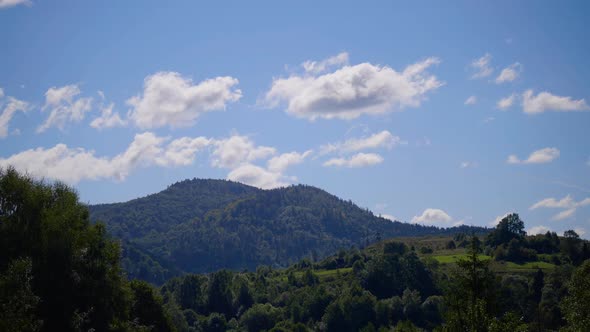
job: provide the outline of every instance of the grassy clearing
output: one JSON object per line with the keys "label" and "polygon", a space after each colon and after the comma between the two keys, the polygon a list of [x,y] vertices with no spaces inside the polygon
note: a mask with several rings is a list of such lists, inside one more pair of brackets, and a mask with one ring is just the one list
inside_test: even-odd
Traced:
{"label": "grassy clearing", "polygon": [[[436,255],[430,256],[442,264],[448,264],[455,263],[461,259],[468,259],[468,254],[462,253],[463,254],[442,255]],[[479,255],[479,259],[484,260],[490,260],[491,258],[490,256],[484,255]]]}

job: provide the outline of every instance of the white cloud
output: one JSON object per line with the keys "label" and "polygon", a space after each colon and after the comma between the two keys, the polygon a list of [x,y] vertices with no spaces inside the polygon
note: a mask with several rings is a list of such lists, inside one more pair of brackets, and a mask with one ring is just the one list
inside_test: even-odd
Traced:
{"label": "white cloud", "polygon": [[475,96],[471,96],[469,97],[465,100],[464,105],[475,105],[477,102],[477,97]]}
{"label": "white cloud", "polygon": [[575,201],[571,196],[572,195],[568,195],[563,198],[559,200],[552,198],[547,198],[540,201],[532,205],[529,209],[534,210],[540,208],[549,208],[564,209],[557,214],[553,216],[552,220],[561,220],[569,218],[573,216],[578,208],[590,205],[590,198],[586,198],[578,202]]}
{"label": "white cloud", "polygon": [[20,5],[30,6],[32,5],[32,1],[28,0],[0,0],[0,9],[8,8]]}
{"label": "white cloud", "polygon": [[45,177],[63,181],[71,185],[83,180],[94,180],[103,179],[124,180],[130,173],[134,169],[141,166],[146,167],[155,165],[165,167],[190,165],[193,161],[197,152],[208,144],[208,139],[202,137],[192,138],[186,137],[174,140],[166,145],[167,138],[157,136],[150,132],[146,132],[141,134],[137,134],[132,142],[124,152],[111,158],[96,156],[94,151],[81,148],[70,148],[64,144],[58,144],[51,148],[37,148],[24,151],[4,159],[0,158],[0,167],[13,166],[17,169],[37,177]]}
{"label": "white cloud", "polygon": [[488,117],[484,119],[484,123],[489,123],[495,120],[495,117]]}
{"label": "white cloud", "polygon": [[375,165],[383,162],[383,158],[379,155],[374,153],[359,153],[354,155],[349,158],[334,158],[327,161],[322,164],[326,167],[333,166],[340,167],[357,168]]}
{"label": "white cloud", "polygon": [[529,229],[527,232],[529,235],[546,234],[546,233],[551,231],[552,230],[548,227],[541,225],[537,225],[539,226],[535,226]]}
{"label": "white cloud", "polygon": [[522,71],[522,66],[520,63],[516,62],[508,67],[504,68],[499,75],[495,80],[496,83],[499,84],[507,82],[511,82],[517,79]]}
{"label": "white cloud", "polygon": [[238,101],[242,95],[240,90],[233,87],[239,83],[237,79],[229,76],[210,79],[194,84],[191,79],[183,77],[177,72],[159,72],[145,78],[143,94],[130,98],[127,102],[132,108],[129,114],[130,119],[140,128],[154,128],[166,126],[173,127],[184,127],[193,125],[197,118],[204,112],[224,110],[228,103]]}
{"label": "white cloud", "polygon": [[225,139],[217,140],[214,142],[215,148],[212,154],[212,158],[211,162],[212,166],[216,167],[233,169],[243,164],[246,164],[258,159],[263,159],[271,156],[276,153],[276,149],[272,147],[260,146],[256,146],[252,140],[246,136],[235,135]]}
{"label": "white cloud", "polygon": [[293,75],[287,78],[274,79],[271,88],[265,95],[264,102],[268,107],[276,107],[285,101],[287,105],[286,112],[300,118],[305,118],[312,121],[318,118],[329,119],[353,119],[365,114],[375,115],[400,110],[406,107],[418,107],[425,98],[427,93],[436,89],[443,85],[436,77],[426,72],[427,68],[440,62],[437,58],[432,57],[407,67],[400,73],[389,67],[364,63],[356,65],[342,67],[334,71],[320,75]]}
{"label": "white cloud", "polygon": [[343,52],[337,55],[321,61],[307,61],[302,64],[302,66],[307,73],[314,74],[320,74],[333,67],[337,67],[348,64],[349,56],[347,52]]}
{"label": "white cloud", "polygon": [[556,148],[545,148],[532,152],[526,160],[521,160],[515,155],[510,155],[507,160],[507,163],[512,164],[534,164],[547,163],[551,162],[556,159],[560,156],[560,151]]}
{"label": "white cloud", "polygon": [[320,154],[325,154],[333,152],[349,153],[368,149],[385,148],[390,149],[397,145],[406,144],[407,142],[401,140],[400,137],[392,135],[389,131],[385,130],[367,137],[349,139],[343,142],[339,142],[327,144],[320,147]]}
{"label": "white cloud", "polygon": [[42,107],[42,111],[50,110],[50,114],[44,123],[36,129],[39,134],[53,126],[63,130],[67,122],[78,122],[84,119],[86,112],[90,111],[92,102],[92,98],[88,97],[84,98],[76,98],[81,92],[78,86],[74,84],[65,86],[59,88],[55,87],[49,88],[45,94],[46,100],[44,106]]}
{"label": "white cloud", "polygon": [[294,151],[289,153],[284,153],[278,156],[271,158],[267,163],[268,170],[272,172],[282,172],[288,168],[289,166],[302,163],[306,157],[308,157],[312,152],[312,150],[308,150],[303,153],[299,153]]}
{"label": "white cloud", "polygon": [[478,166],[478,163],[476,162],[469,161],[465,161],[460,163],[460,168],[464,169],[465,168],[474,168]]}
{"label": "white cloud", "polygon": [[453,220],[446,212],[440,209],[427,208],[427,209],[423,211],[422,215],[418,216],[414,216],[412,219],[412,223],[420,223],[432,225],[448,224]]}
{"label": "white cloud", "polygon": [[1,87],[0,90],[0,99],[4,97],[4,91]]}
{"label": "white cloud", "polygon": [[492,74],[493,69],[490,65],[492,57],[489,53],[487,53],[480,58],[476,59],[471,62],[470,66],[474,72],[471,78],[473,79],[486,77]]}
{"label": "white cloud", "polygon": [[0,138],[5,138],[8,134],[8,127],[9,123],[14,115],[19,111],[24,112],[28,111],[29,107],[28,103],[8,96],[8,102],[4,109],[0,115]]}
{"label": "white cloud", "polygon": [[574,231],[581,237],[583,237],[586,233],[585,229],[581,228],[575,228]]}
{"label": "white cloud", "polygon": [[203,137],[189,138],[191,137],[184,137],[182,138],[176,139],[169,143],[164,151],[162,156],[157,160],[157,163],[162,166],[187,166],[193,164],[197,152],[201,151],[211,144],[213,140]]}
{"label": "white cloud", "polygon": [[124,126],[128,123],[120,117],[118,113],[113,113],[114,104],[113,103],[101,109],[101,116],[94,119],[90,124],[90,126],[97,129],[101,129],[115,127],[120,127]]}
{"label": "white cloud", "polygon": [[513,94],[509,96],[501,99],[497,102],[496,107],[501,110],[505,110],[512,106],[517,96],[514,94]]}
{"label": "white cloud", "polygon": [[279,172],[274,172],[252,164],[243,164],[231,171],[227,177],[230,180],[239,182],[254,186],[263,189],[269,189],[286,186],[290,183],[285,181],[284,180],[284,176]]}
{"label": "white cloud", "polygon": [[530,114],[536,114],[548,111],[559,111],[563,112],[576,111],[581,111],[590,110],[590,108],[584,99],[575,100],[570,97],[566,97],[554,95],[548,92],[541,92],[534,96],[533,94],[533,90],[526,90],[522,96],[523,100],[522,104],[524,112]]}
{"label": "white cloud", "polygon": [[397,221],[400,219],[392,215],[388,214],[379,214],[380,217],[387,219],[391,221]]}

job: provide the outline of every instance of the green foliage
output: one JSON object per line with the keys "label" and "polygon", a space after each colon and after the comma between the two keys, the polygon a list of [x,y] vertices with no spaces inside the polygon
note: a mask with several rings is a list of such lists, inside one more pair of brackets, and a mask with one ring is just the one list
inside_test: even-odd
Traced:
{"label": "green foliage", "polygon": [[590,260],[588,260],[575,270],[568,285],[568,294],[563,300],[560,305],[568,324],[568,330],[575,331],[590,331]]}
{"label": "green foliage", "polygon": [[274,327],[276,323],[280,320],[282,314],[280,309],[273,307],[271,304],[268,303],[264,304],[256,304],[249,309],[244,313],[240,319],[240,324],[245,327],[246,327],[248,331],[258,331],[269,330]]}
{"label": "green foliage", "polygon": [[524,223],[516,213],[513,213],[508,215],[501,220],[496,227],[496,229],[489,234],[486,240],[486,244],[495,247],[502,244],[506,244],[513,239],[521,240],[527,234],[524,230]]}
{"label": "green foliage", "polygon": [[13,332],[31,332],[40,330],[42,323],[35,315],[35,311],[39,302],[39,297],[34,294],[31,287],[32,276],[31,274],[32,264],[30,259],[16,259],[10,263],[5,274],[0,275],[0,331]]}
{"label": "green foliage", "polygon": [[135,318],[137,322],[141,325],[149,327],[155,330],[164,332],[172,330],[171,326],[170,319],[165,313],[162,306],[162,298],[156,294],[152,286],[145,281],[133,280],[130,285],[133,295],[133,304],[131,310],[131,316]]}
{"label": "green foliage", "polygon": [[0,170],[0,331],[34,331],[127,330],[140,331],[146,328],[135,320],[133,302],[138,299],[123,276],[119,263],[119,245],[107,236],[105,227],[101,224],[90,224],[87,207],[79,202],[76,192],[62,183],[48,184],[17,173],[14,169]]}

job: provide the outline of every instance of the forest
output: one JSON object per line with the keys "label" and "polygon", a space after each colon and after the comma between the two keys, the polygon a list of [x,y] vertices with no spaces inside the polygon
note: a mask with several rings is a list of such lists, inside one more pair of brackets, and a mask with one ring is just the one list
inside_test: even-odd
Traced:
{"label": "forest", "polygon": [[104,223],[109,233],[122,241],[123,265],[130,277],[161,284],[170,278],[185,273],[204,273],[223,269],[240,270],[244,269],[255,270],[260,264],[283,269],[305,257],[321,259],[343,248],[357,247],[361,248],[379,240],[392,237],[452,234],[459,232],[486,232],[482,227],[461,226],[447,229],[388,220],[375,215],[370,211],[312,186],[299,185],[269,190],[262,190],[236,182],[217,180],[192,179],[177,182],[161,192],[127,202],[89,206],[91,221]]}
{"label": "forest", "polygon": [[[159,285],[131,276],[122,268],[121,241],[104,224],[91,222],[89,208],[80,202],[75,191],[63,184],[36,180],[10,168],[0,171],[0,331],[589,331],[590,326],[590,244],[573,231],[527,236],[523,222],[517,214],[508,215],[492,230],[399,236],[383,235],[366,244],[343,247],[324,258],[305,252],[302,258],[285,267],[261,264],[254,269],[221,269],[196,274],[183,271]],[[240,219],[247,215],[244,208],[235,210]],[[269,206],[268,222],[273,220],[273,211]]]}

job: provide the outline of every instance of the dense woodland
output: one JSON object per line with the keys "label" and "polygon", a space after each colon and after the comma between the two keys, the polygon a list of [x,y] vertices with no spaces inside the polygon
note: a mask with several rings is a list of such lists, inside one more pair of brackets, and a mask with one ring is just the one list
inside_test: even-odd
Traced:
{"label": "dense woodland", "polygon": [[91,223],[87,207],[79,202],[76,193],[65,185],[40,182],[9,169],[0,171],[0,331],[422,331],[589,331],[590,327],[590,245],[571,230],[560,236],[549,232],[543,235],[526,236],[523,222],[517,214],[508,215],[489,233],[460,233],[445,237],[382,239],[361,249],[349,248],[320,260],[312,254],[284,269],[261,265],[254,271],[237,272],[224,269],[205,274],[186,274],[168,280],[159,287],[142,280],[128,280],[121,266],[119,241],[107,234],[106,226]]}
{"label": "dense woodland", "polygon": [[287,267],[305,257],[323,258],[341,248],[362,247],[385,238],[397,236],[416,236],[432,234],[450,234],[458,232],[485,232],[484,228],[462,226],[457,228],[445,229],[391,221],[374,215],[367,209],[363,209],[315,187],[299,185],[271,190],[263,190],[230,181],[193,179],[175,183],[162,192],[128,202],[90,206],[91,220],[105,222],[108,232],[123,240],[123,265],[130,276],[160,284],[169,278],[187,272],[198,273],[215,271],[223,268],[235,270],[255,270],[257,266]]}

